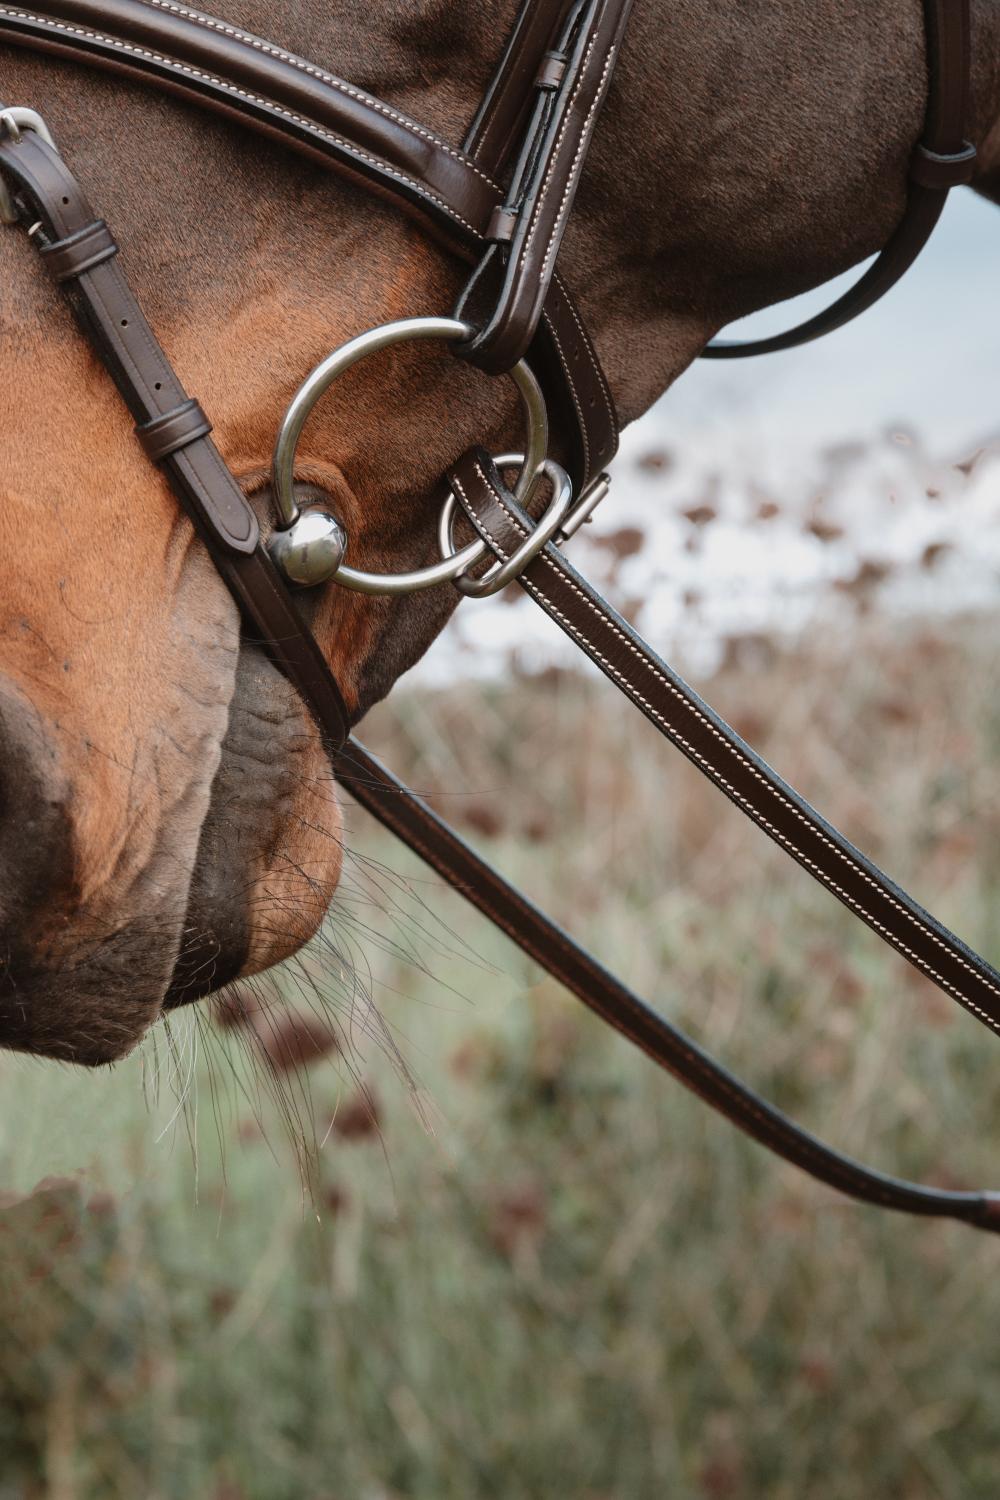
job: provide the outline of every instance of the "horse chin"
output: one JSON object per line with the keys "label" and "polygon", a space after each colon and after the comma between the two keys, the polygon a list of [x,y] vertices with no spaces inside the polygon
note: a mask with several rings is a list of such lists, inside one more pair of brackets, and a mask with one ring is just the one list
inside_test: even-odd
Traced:
{"label": "horse chin", "polygon": [[321,925],[340,876],[342,861],[342,820],[329,765],[313,723],[296,692],[259,647],[242,644],[229,722],[196,857],[179,956],[163,1002],[166,1010],[204,998],[236,978],[263,971],[297,952]]}
{"label": "horse chin", "polygon": [[[320,925],[340,875],[341,818],[328,763],[314,725],[293,689],[257,647],[243,645],[236,666],[234,695],[218,728],[223,735],[219,765],[206,796],[207,810],[162,822],[147,846],[131,852],[126,900],[84,899],[78,889],[72,776],[61,770],[56,732],[10,684],[0,695],[0,814],[0,868],[7,874],[0,886],[0,1048],[93,1067],[126,1057],[167,1009],[208,995],[233,978],[267,969],[299,949]],[[200,796],[194,774],[190,799]]]}

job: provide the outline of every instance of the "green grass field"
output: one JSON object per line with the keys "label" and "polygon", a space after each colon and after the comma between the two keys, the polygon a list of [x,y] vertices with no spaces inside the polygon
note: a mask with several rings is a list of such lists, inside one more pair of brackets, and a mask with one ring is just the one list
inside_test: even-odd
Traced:
{"label": "green grass field", "polygon": [[[91,1075],[5,1057],[0,1073],[0,1500],[694,1500],[991,1500],[1000,1490],[1000,1240],[957,1226],[890,1217],[846,1203],[745,1141],[603,1028],[352,810],[349,873],[323,942],[257,999],[256,1030],[181,1017],[114,1072]],[[776,851],[600,683],[554,672],[505,684],[399,696],[373,716],[365,737],[512,875],[671,1017],[806,1124],[882,1168],[952,1186],[1000,1185],[1000,1044],[888,952]],[[1000,678],[990,618],[927,630],[863,621],[849,640],[796,651],[745,641],[704,690],[766,757],[973,945],[1000,961]]]}

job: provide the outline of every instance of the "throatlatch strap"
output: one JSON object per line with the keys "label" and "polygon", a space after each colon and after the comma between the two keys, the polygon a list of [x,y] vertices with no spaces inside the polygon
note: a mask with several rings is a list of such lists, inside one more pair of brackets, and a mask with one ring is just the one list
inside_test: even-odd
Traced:
{"label": "throatlatch strap", "polygon": [[871,307],[903,277],[923,250],[940,217],[950,188],[972,181],[977,151],[964,137],[967,121],[971,61],[970,28],[970,0],[924,0],[929,84],[924,139],[917,145],[911,162],[909,197],[902,221],[871,267],[843,296],[813,318],[778,335],[754,341],[714,340],[701,354],[702,359],[742,358],[791,349],[837,330]]}

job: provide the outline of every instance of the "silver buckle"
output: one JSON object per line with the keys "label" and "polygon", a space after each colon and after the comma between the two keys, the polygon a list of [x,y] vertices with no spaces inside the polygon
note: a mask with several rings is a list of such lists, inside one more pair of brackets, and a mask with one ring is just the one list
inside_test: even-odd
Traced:
{"label": "silver buckle", "polygon": [[[565,470],[551,459],[544,459],[540,470],[552,484],[553,494],[548,506],[524,541],[507,560],[499,559],[479,578],[471,577],[466,568],[452,580],[463,595],[479,598],[487,597],[500,591],[513,581],[550,541],[563,534],[573,510],[573,493],[571,481]],[[451,559],[459,555],[453,535],[457,504],[454,492],[448,492],[440,517],[438,539],[442,558]],[[493,460],[497,468],[524,467],[524,454],[503,454]]]}
{"label": "silver buckle", "polygon": [[[500,591],[517,578],[550,541],[557,547],[562,547],[584,524],[589,523],[596,508],[607,495],[611,477],[605,473],[599,474],[573,504],[572,484],[564,469],[551,460],[545,460],[540,468],[553,485],[553,499],[523,543],[506,561],[500,560],[478,579],[470,577],[467,568],[453,579],[455,585],[465,596],[486,597]],[[457,500],[451,491],[445,501],[439,522],[439,548],[444,558],[458,557],[453,534]],[[498,470],[523,464],[523,454],[504,454],[493,460]]]}
{"label": "silver buckle", "polygon": [[[24,131],[33,131],[54,151],[58,152],[55,141],[44,120],[36,111],[22,107],[0,108],[0,131],[16,145],[21,139]],[[11,225],[18,223],[19,219],[10,191],[0,175],[0,223]]]}

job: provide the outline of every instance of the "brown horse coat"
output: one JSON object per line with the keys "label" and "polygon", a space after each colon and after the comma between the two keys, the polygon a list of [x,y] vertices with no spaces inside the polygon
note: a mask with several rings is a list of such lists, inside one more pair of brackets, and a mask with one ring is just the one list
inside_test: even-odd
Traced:
{"label": "brown horse coat", "polygon": [[[127,1053],[163,1007],[294,952],[320,921],[340,872],[340,818],[321,750],[296,696],[251,641],[240,641],[235,609],[169,492],[138,449],[118,398],[18,234],[0,235],[0,971],[0,1043],[92,1064]],[[604,362],[624,422],[644,411],[727,320],[815,284],[865,257],[887,239],[903,208],[910,151],[921,130],[926,89],[920,0],[754,0],[728,9],[697,0],[638,0],[561,258]],[[300,378],[343,338],[389,318],[450,309],[461,271],[410,217],[258,138],[120,80],[0,47],[0,98],[39,108],[124,248],[124,266],[186,385],[210,410],[220,448],[251,494],[262,494],[277,421]],[[511,391],[424,347],[382,357],[349,374],[330,394],[307,430],[298,477],[333,497],[361,566],[404,568],[430,559],[441,473],[472,440],[503,447],[515,409]],[[515,0],[474,8],[433,0],[373,0],[367,5],[226,0],[222,14],[328,66],[458,141],[507,35]],[[438,633],[458,597],[448,588],[393,604],[330,589],[313,601],[316,629],[357,716],[386,691]],[[977,0],[973,134],[981,149],[980,188],[1000,193],[1000,2]]]}

